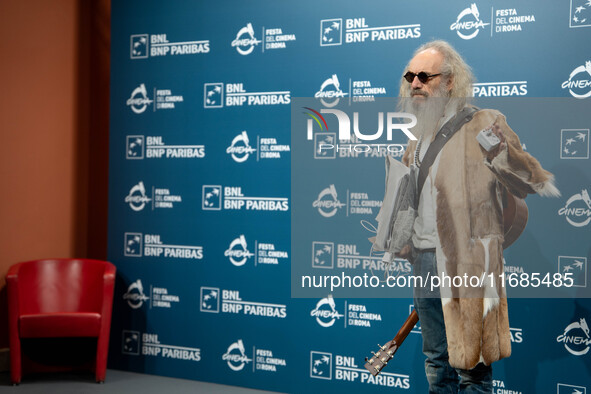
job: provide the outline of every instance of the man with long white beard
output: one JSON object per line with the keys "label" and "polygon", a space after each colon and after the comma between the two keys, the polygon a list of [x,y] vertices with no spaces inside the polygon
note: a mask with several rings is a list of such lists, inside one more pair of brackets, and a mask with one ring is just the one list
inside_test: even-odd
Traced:
{"label": "man with long white beard", "polygon": [[[469,111],[473,78],[469,67],[455,50],[445,41],[434,41],[419,47],[404,71],[400,91],[402,109],[417,116],[418,124],[411,130],[420,140],[410,141],[402,160],[405,165],[419,169],[429,147],[439,134],[449,133],[449,138],[436,155],[418,197],[417,216],[414,223],[411,244],[404,247],[398,255],[413,261],[414,274],[422,277],[442,275],[452,276],[479,276],[492,274],[496,279],[503,270],[503,194],[506,190],[521,198],[531,193],[553,196],[560,195],[553,183],[553,175],[542,168],[537,160],[523,150],[516,134],[509,128],[503,115],[495,110]],[[425,367],[430,393],[492,393],[492,362],[508,357],[511,351],[506,295],[497,278],[497,283],[489,283],[477,288],[438,288],[414,287],[414,302],[421,324],[424,353],[427,357]],[[479,132],[490,127],[501,143],[489,151],[482,148],[476,138]],[[463,124],[457,120],[466,113],[470,115]],[[448,132],[450,123],[457,126],[454,134]]]}

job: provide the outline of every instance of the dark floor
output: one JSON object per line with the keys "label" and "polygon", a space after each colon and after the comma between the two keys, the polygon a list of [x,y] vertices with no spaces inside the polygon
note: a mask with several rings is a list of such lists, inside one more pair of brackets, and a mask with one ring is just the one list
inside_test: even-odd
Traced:
{"label": "dark floor", "polygon": [[26,375],[20,385],[11,387],[9,372],[0,372],[0,393],[37,394],[57,393],[64,394],[108,393],[112,394],[117,393],[166,394],[189,393],[236,394],[271,394],[271,392],[217,384],[149,375],[116,370],[108,370],[106,383],[102,384],[95,383],[93,373],[60,373],[31,375]]}

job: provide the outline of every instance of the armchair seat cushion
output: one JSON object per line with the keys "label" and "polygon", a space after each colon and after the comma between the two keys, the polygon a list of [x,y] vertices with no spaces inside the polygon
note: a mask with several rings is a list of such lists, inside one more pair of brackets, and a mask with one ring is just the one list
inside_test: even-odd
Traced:
{"label": "armchair seat cushion", "polygon": [[32,314],[21,315],[19,321],[19,326],[20,336],[24,338],[53,337],[96,337],[100,334],[101,318],[100,313],[82,312],[73,313],[63,312],[58,313]]}

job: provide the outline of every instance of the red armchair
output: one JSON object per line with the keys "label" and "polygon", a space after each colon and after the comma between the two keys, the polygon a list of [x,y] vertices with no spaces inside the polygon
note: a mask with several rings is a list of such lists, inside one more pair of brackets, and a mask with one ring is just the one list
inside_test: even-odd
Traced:
{"label": "red armchair", "polygon": [[6,277],[8,301],[11,372],[11,380],[14,385],[20,383],[22,372],[21,347],[21,338],[76,337],[97,337],[97,347],[95,365],[96,382],[104,382],[105,378],[116,267],[107,261],[83,259],[46,259],[19,263],[10,267]]}

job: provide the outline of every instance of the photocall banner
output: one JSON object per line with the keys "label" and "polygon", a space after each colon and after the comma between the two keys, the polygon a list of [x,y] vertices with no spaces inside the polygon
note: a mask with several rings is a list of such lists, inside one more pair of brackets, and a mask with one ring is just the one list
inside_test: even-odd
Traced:
{"label": "photocall banner", "polygon": [[500,110],[520,139],[523,148],[554,174],[560,198],[527,197],[529,218],[523,235],[504,253],[505,267],[502,279],[508,293],[512,356],[493,365],[494,393],[586,393],[591,387],[591,314],[589,262],[591,258],[591,161],[589,156],[591,76],[591,6],[587,0],[537,1],[415,2],[240,2],[128,1],[112,3],[109,219],[108,258],[118,267],[109,357],[110,368],[285,392],[426,392],[420,321],[383,372],[375,378],[362,367],[371,350],[391,340],[413,308],[410,261],[396,258],[389,265],[371,246],[384,194],[385,156],[399,161],[410,137],[405,127],[414,121],[400,110],[397,98],[405,68],[417,46],[434,39],[445,39],[461,53],[475,74],[473,105]]}

